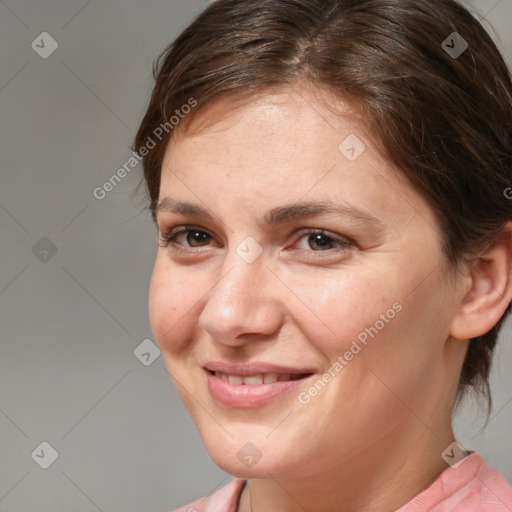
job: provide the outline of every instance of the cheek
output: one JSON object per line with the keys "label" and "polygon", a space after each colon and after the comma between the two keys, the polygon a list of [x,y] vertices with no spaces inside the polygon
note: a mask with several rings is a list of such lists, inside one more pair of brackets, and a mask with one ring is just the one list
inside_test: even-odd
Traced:
{"label": "cheek", "polygon": [[294,310],[294,321],[305,336],[310,340],[332,361],[349,349],[353,340],[359,339],[364,341],[366,329],[375,324],[382,329],[384,325],[380,315],[385,315],[387,320],[396,316],[396,311],[393,307],[399,297],[391,278],[386,279],[372,271],[360,272],[346,269],[329,271],[320,276],[315,268],[311,274],[296,275],[293,279],[289,278],[290,290],[308,306],[308,311],[295,297],[288,307]]}
{"label": "cheek", "polygon": [[362,404],[366,405],[357,413],[363,417],[362,423],[372,424],[372,415],[379,418],[380,424],[385,424],[384,418],[390,418],[387,409],[406,414],[402,403],[418,403],[419,398],[426,393],[432,396],[439,396],[436,390],[446,384],[443,362],[443,349],[450,323],[450,313],[449,295],[441,283],[434,279],[430,282],[426,281],[412,293],[410,287],[405,285],[400,292],[380,282],[380,289],[377,282],[369,290],[380,290],[378,297],[373,291],[361,294],[365,299],[355,303],[353,310],[348,302],[343,304],[340,319],[346,318],[347,334],[341,329],[337,347],[331,347],[331,361],[339,355],[345,360],[349,360],[333,388],[333,409],[342,387],[346,403],[350,410],[355,410]]}
{"label": "cheek", "polygon": [[198,292],[203,289],[198,281],[201,273],[196,273],[194,277],[189,273],[178,271],[166,263],[163,257],[158,256],[154,268],[149,291],[149,314],[150,322],[154,336],[163,353],[179,354],[186,346],[187,334],[193,328],[194,316],[194,308],[202,294]]}
{"label": "cheek", "polygon": [[[395,265],[384,272],[369,270],[330,272],[314,279],[304,276],[288,281],[296,296],[307,298],[308,312],[297,300],[289,303],[294,322],[307,339],[324,355],[330,370],[337,375],[346,374],[341,378],[337,378],[333,389],[341,385],[353,390],[353,396],[358,396],[376,378],[372,372],[405,393],[414,393],[414,382],[429,380],[435,374],[449,327],[450,307],[442,298],[447,298],[443,285],[434,278],[430,281],[426,280],[416,289],[410,285],[411,275],[423,275],[420,269],[411,268],[405,277]],[[374,387],[383,388],[382,384],[377,381],[370,386],[369,396],[377,396]]]}

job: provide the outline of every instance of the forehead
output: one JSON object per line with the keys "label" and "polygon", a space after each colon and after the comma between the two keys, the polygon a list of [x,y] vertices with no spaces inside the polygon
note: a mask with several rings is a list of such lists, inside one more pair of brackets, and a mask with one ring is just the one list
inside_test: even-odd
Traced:
{"label": "forehead", "polygon": [[339,146],[347,136],[358,134],[367,146],[372,144],[366,128],[354,108],[347,103],[338,101],[335,113],[325,105],[321,91],[304,86],[281,88],[259,93],[248,98],[224,97],[212,99],[197,113],[193,120],[174,132],[164,157],[163,178],[166,167],[175,169],[195,167],[212,169],[221,170],[238,175],[250,173],[261,182],[266,178],[275,183],[282,178],[286,182],[292,179],[306,181],[316,178],[318,172],[326,171],[338,162],[341,156]]}
{"label": "forehead", "polygon": [[292,136],[300,132],[304,133],[311,127],[324,132],[329,127],[333,133],[342,126],[370,137],[368,126],[372,124],[372,119],[364,119],[357,101],[337,98],[326,87],[315,87],[300,81],[292,86],[282,85],[264,88],[249,95],[242,96],[230,95],[211,98],[197,111],[190,122],[187,119],[173,131],[173,137],[175,141],[197,137],[204,137],[230,129],[234,135],[238,123],[240,130],[244,128],[243,119],[249,120],[252,130],[260,129],[260,134],[265,136],[267,142],[276,135],[275,131],[287,126],[294,129],[281,133],[282,136]]}
{"label": "forehead", "polygon": [[160,198],[169,194],[175,197],[178,191],[189,200],[208,197],[210,202],[224,190],[223,203],[227,206],[233,195],[255,206],[259,204],[268,209],[287,202],[302,200],[338,200],[346,202],[358,202],[380,215],[387,211],[411,214],[411,204],[422,203],[413,208],[425,209],[426,204],[412,189],[404,176],[390,165],[376,149],[370,129],[370,122],[361,116],[360,111],[354,103],[339,100],[335,103],[322,91],[304,87],[296,87],[267,92],[242,101],[232,97],[217,98],[206,105],[186,128],[174,133],[166,151],[162,171]]}

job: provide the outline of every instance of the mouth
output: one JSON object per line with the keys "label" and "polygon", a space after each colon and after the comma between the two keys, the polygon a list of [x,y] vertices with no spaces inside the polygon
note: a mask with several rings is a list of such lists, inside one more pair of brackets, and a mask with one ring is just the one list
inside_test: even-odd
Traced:
{"label": "mouth", "polygon": [[265,384],[273,384],[277,382],[284,382],[300,380],[308,377],[312,375],[311,373],[298,374],[292,373],[280,373],[272,372],[249,375],[227,374],[222,372],[206,370],[212,375],[232,385],[240,385],[257,386]]}
{"label": "mouth", "polygon": [[268,404],[285,395],[290,395],[308,380],[314,376],[315,372],[276,367],[265,368],[260,365],[241,365],[236,367],[231,365],[217,364],[209,364],[204,367],[209,392],[212,398],[221,406],[227,408],[256,408]]}

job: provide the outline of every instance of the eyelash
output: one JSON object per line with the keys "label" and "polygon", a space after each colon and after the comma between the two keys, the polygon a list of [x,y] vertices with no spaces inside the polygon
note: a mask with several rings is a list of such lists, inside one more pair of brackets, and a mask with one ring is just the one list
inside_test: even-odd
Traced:
{"label": "eyelash", "polygon": [[[179,252],[196,253],[207,246],[190,247],[179,244],[174,241],[177,236],[184,233],[197,232],[204,234],[211,238],[213,238],[208,232],[194,225],[185,225],[163,232],[159,232],[159,247],[165,248],[172,244],[174,250]],[[321,229],[309,229],[301,231],[301,236],[299,240],[306,236],[317,235],[322,235],[332,242],[341,245],[338,248],[315,251],[316,250],[299,249],[307,252],[332,254],[334,252],[342,252],[347,250],[351,247],[355,246],[354,242],[347,238],[343,238],[327,232]]]}

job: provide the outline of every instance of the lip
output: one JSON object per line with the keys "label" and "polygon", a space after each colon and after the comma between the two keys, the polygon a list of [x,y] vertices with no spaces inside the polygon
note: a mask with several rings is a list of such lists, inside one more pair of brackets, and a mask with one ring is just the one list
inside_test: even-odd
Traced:
{"label": "lip", "polygon": [[230,375],[246,376],[264,373],[278,373],[301,374],[316,373],[315,369],[309,368],[294,368],[277,365],[270,363],[258,362],[238,364],[219,362],[211,362],[204,365],[205,369],[210,371],[224,373]]}
{"label": "lip", "polygon": [[[292,392],[314,376],[316,372],[309,368],[300,369],[287,367],[266,363],[231,364],[220,362],[213,362],[207,364],[203,367],[207,382],[208,389],[213,399],[220,405],[227,408],[243,408],[248,409],[261,407],[283,396]],[[252,385],[232,385],[211,373],[218,372],[233,375],[246,376],[267,373],[310,374],[302,379],[284,381],[280,381],[270,384]]]}

